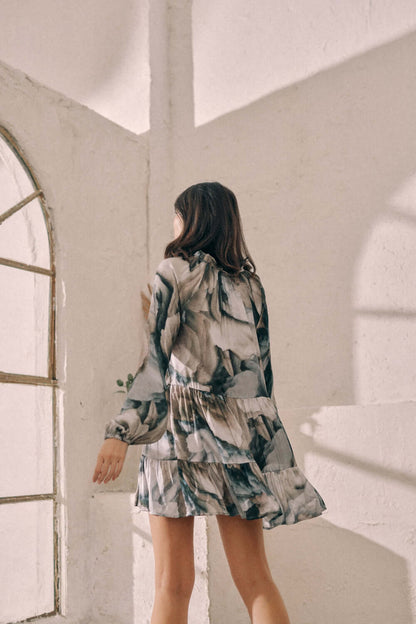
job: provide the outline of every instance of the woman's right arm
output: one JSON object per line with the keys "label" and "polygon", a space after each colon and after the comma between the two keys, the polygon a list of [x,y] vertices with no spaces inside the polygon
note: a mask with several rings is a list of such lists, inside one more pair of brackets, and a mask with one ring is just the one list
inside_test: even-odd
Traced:
{"label": "woman's right arm", "polygon": [[170,258],[166,258],[159,264],[154,279],[147,323],[147,330],[149,334],[149,348],[146,356],[135,376],[119,414],[107,423],[105,430],[105,438],[115,438],[129,444],[145,444],[154,442],[159,438],[165,428],[168,409],[168,402],[166,396],[167,385],[165,379],[172,348],[180,329],[181,317],[178,285],[176,275]]}
{"label": "woman's right arm", "polygon": [[151,294],[150,302],[142,293],[142,305],[146,322],[146,330],[149,335],[149,350],[134,378],[133,382],[118,415],[108,422],[105,428],[105,439],[99,452],[92,481],[107,483],[110,479],[116,479],[121,472],[126,454],[129,445],[150,443],[159,436],[167,416],[168,405],[165,393],[166,389],[165,376],[169,361],[172,347],[180,327],[180,308],[177,279],[169,259],[164,259],[158,266],[153,282],[153,288],[148,287]]}
{"label": "woman's right arm", "polygon": [[259,318],[256,325],[256,329],[260,352],[260,356],[264,375],[267,393],[270,398],[274,399],[273,394],[273,373],[271,359],[271,354],[269,328],[269,319],[268,310],[265,291],[260,281],[259,283],[261,294],[261,309]]}

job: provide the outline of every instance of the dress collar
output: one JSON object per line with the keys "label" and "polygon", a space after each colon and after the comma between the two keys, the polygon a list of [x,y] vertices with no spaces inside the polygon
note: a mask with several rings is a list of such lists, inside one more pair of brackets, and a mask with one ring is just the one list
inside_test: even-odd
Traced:
{"label": "dress collar", "polygon": [[196,258],[200,261],[204,261],[212,264],[216,266],[220,266],[219,265],[216,260],[212,255],[207,252],[205,252],[202,250],[196,250],[192,255],[198,257]]}
{"label": "dress collar", "polygon": [[[219,264],[213,256],[209,253],[200,249],[195,251],[192,255],[194,259],[191,264],[194,265],[204,261],[225,272],[226,272]],[[242,267],[238,273],[240,274],[245,271]]]}

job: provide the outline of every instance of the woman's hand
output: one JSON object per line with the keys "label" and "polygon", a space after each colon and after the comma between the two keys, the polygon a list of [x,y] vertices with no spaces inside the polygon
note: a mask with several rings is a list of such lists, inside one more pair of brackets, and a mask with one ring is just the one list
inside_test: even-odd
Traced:
{"label": "woman's hand", "polygon": [[[151,299],[142,291],[141,290],[142,307],[145,318],[146,320],[148,317],[148,315],[150,307]],[[151,297],[152,291],[152,289],[149,283],[148,282],[147,286]]]}
{"label": "woman's hand", "polygon": [[128,446],[128,443],[115,438],[107,438],[104,442],[99,452],[94,473],[92,480],[99,483],[103,482],[106,483],[112,479],[114,480],[120,475],[124,462]]}

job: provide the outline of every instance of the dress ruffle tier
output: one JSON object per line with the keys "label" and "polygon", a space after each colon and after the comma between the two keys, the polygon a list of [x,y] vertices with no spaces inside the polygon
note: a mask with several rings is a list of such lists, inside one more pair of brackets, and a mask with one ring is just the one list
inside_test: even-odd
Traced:
{"label": "dress ruffle tier", "polygon": [[266,396],[242,398],[214,394],[194,387],[172,384],[169,388],[169,408],[167,430],[159,441],[144,446],[140,464],[135,506],[154,514],[169,517],[178,517],[222,514],[250,519],[261,518],[265,530],[284,524],[292,524],[321,515],[326,509],[325,502],[297,465],[291,445],[273,400]]}

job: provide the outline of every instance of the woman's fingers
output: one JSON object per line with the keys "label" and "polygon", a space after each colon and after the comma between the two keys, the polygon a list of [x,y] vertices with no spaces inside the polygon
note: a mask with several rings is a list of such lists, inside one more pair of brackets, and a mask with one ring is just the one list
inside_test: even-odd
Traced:
{"label": "woman's fingers", "polygon": [[101,471],[102,462],[103,460],[101,456],[99,455],[97,459],[97,461],[93,476],[92,481],[93,479],[93,482],[97,481],[98,478]]}
{"label": "woman's fingers", "polygon": [[120,474],[123,466],[124,460],[125,459],[119,459],[116,464],[115,467],[113,476],[113,480],[115,480]]}
{"label": "woman's fingers", "polygon": [[124,462],[124,458],[114,458],[114,460],[111,460],[108,466],[108,471],[106,476],[104,479],[104,483],[106,483],[110,481],[110,480],[114,480],[120,475]]}
{"label": "woman's fingers", "polygon": [[99,456],[99,466],[98,473],[96,479],[92,480],[96,480],[99,484],[102,483],[106,476],[110,465],[110,459],[102,456]]}
{"label": "woman's fingers", "polygon": [[[103,483],[101,482],[107,483],[113,477],[115,466],[118,460],[116,460],[109,458],[102,458],[96,479],[92,478],[94,481],[97,480],[98,483]],[[120,474],[121,470],[117,473],[117,477]]]}
{"label": "woman's fingers", "polygon": [[110,461],[107,467],[107,472],[103,480],[104,483],[108,483],[111,479],[113,474],[114,468],[114,463]]}

